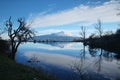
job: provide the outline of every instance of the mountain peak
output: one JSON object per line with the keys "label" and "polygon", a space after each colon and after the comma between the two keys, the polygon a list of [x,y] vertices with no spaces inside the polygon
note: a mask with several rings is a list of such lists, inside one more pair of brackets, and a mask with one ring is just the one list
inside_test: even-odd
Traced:
{"label": "mountain peak", "polygon": [[61,31],[57,33],[53,33],[50,35],[61,36],[72,36],[68,33],[63,32],[65,31]]}

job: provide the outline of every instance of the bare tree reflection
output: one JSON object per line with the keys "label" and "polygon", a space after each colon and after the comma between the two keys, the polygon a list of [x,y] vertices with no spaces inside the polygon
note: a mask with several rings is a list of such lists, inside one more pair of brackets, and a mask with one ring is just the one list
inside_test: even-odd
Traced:
{"label": "bare tree reflection", "polygon": [[97,49],[94,49],[90,47],[88,49],[89,53],[92,57],[96,57],[97,55]]}
{"label": "bare tree reflection", "polygon": [[34,56],[30,58],[27,62],[30,63],[40,62],[37,56],[38,55],[34,55]]}
{"label": "bare tree reflection", "polygon": [[103,56],[106,61],[112,62],[114,57],[113,54],[108,51],[106,51],[104,50]]}
{"label": "bare tree reflection", "polygon": [[99,72],[101,71],[102,63],[102,57],[103,51],[104,50],[100,49],[100,54],[99,54],[97,59],[95,63],[95,65],[97,69],[98,73]]}
{"label": "bare tree reflection", "polygon": [[27,60],[28,65],[30,66],[34,69],[38,71],[43,71],[40,69],[42,69],[40,65],[39,67],[40,61],[37,55],[34,54],[32,57]]}
{"label": "bare tree reflection", "polygon": [[104,49],[100,49],[98,50],[99,54],[97,57],[97,59],[95,63],[95,65],[97,69],[98,72],[100,72],[102,68],[102,66],[103,60],[111,62],[112,61],[114,57],[113,54],[108,51],[102,50]]}
{"label": "bare tree reflection", "polygon": [[85,45],[83,45],[83,49],[81,49],[80,54],[80,56],[79,56],[82,62],[85,60],[85,56],[86,54],[85,49]]}
{"label": "bare tree reflection", "polygon": [[[88,58],[88,54],[86,54],[86,50],[84,49],[87,47],[83,46],[83,49],[81,49],[79,57],[79,60],[78,57],[76,61],[73,65],[72,68],[76,74],[77,72],[79,77],[79,80],[93,80],[98,79],[96,80],[102,79],[106,79],[105,77],[101,75],[101,71],[102,73],[104,69],[103,70],[104,66],[104,62],[107,61],[111,62],[113,61],[115,57],[114,57],[115,55],[108,51],[106,51],[100,48],[94,48],[96,49],[88,47],[89,53],[91,56],[92,57],[94,58],[90,59],[94,61],[92,63],[91,61],[89,62]],[[91,67],[92,70],[93,68],[93,72],[91,71],[89,71]],[[76,79],[73,80],[78,80],[78,78]]]}
{"label": "bare tree reflection", "polygon": [[95,60],[95,67],[97,68],[97,72],[100,72],[101,71],[102,63],[103,51],[102,49],[97,49],[89,47],[89,53],[92,57],[96,57],[97,60]]}
{"label": "bare tree reflection", "polygon": [[79,78],[79,80],[87,80],[89,78],[87,70],[88,67],[89,69],[89,65],[86,66],[85,63],[86,58],[85,60],[86,55],[85,46],[83,44],[83,48],[80,52],[79,60],[75,62],[73,66],[72,65],[72,70],[78,74]]}

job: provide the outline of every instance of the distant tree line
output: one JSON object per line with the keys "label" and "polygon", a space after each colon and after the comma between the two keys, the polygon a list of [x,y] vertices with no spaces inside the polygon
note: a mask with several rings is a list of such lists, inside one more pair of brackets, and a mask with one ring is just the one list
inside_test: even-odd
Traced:
{"label": "distant tree line", "polygon": [[[107,50],[116,50],[116,51],[120,51],[120,29],[117,29],[116,32],[114,33],[112,31],[109,31],[104,34],[103,30],[101,20],[98,20],[98,23],[95,25],[95,29],[96,29],[96,34],[94,33],[94,34],[92,34],[88,38],[81,36],[83,40],[82,41],[84,43],[84,45],[89,45],[90,47],[92,47],[92,48],[103,48],[103,49],[107,49]],[[82,27],[81,27],[81,33],[83,33],[84,32],[84,36],[86,36],[86,32],[84,32],[85,30],[83,31]],[[96,34],[98,34],[97,36]]]}

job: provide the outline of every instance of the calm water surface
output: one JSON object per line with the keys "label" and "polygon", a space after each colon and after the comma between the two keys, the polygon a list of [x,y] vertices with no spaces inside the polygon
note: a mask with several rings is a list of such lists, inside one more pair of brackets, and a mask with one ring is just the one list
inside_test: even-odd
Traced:
{"label": "calm water surface", "polygon": [[75,42],[69,43],[61,43],[56,42],[52,43],[27,43],[23,44],[20,46],[16,55],[16,62],[26,65],[30,66],[38,70],[42,70],[41,69],[45,72],[53,75],[61,80],[89,80],[87,79],[94,80],[120,80],[120,60],[117,58],[115,58],[116,54],[100,49],[89,49],[87,45],[85,48],[82,44],[83,43],[73,43]]}

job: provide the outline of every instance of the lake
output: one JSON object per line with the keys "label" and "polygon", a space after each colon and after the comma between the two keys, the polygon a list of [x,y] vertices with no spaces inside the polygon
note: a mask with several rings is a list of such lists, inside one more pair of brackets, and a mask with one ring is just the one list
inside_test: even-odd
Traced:
{"label": "lake", "polygon": [[85,48],[82,43],[76,42],[72,42],[68,43],[64,42],[58,42],[40,43],[35,43],[30,42],[20,45],[20,46],[17,52],[15,59],[17,63],[21,63],[22,64],[27,65],[34,68],[39,71],[40,70],[41,70],[46,73],[53,75],[59,80],[120,80],[120,60],[115,53],[111,53],[111,52],[100,49],[90,49],[87,45]]}

